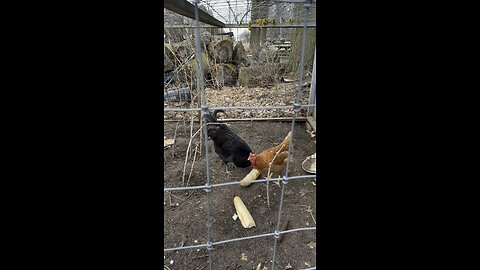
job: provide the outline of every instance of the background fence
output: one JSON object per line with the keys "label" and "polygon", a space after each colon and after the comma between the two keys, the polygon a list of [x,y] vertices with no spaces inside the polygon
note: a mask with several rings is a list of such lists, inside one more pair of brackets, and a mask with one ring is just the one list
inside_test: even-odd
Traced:
{"label": "background fence", "polygon": [[[316,175],[288,176],[290,159],[287,159],[285,171],[282,181],[278,216],[275,231],[268,233],[231,239],[222,241],[215,242],[211,242],[211,198],[212,188],[217,188],[232,185],[240,185],[239,181],[215,184],[211,184],[208,144],[207,125],[204,120],[203,125],[203,134],[206,159],[206,184],[199,186],[188,186],[164,188],[164,192],[201,189],[205,191],[207,198],[207,242],[203,244],[170,248],[164,248],[164,252],[169,252],[188,249],[206,248],[208,253],[208,269],[211,270],[213,264],[211,255],[215,246],[232,242],[258,238],[263,237],[273,237],[274,245],[273,249],[271,270],[275,269],[275,261],[277,253],[277,244],[282,234],[303,231],[316,230],[316,227],[309,227],[299,228],[282,231],[280,229],[285,189],[288,183],[292,180],[304,180],[316,178]],[[196,57],[197,67],[197,86],[201,91],[201,108],[164,108],[164,112],[201,112],[203,115],[208,113],[208,110],[217,110],[221,109],[226,110],[242,109],[246,110],[293,109],[291,129],[291,142],[288,149],[288,156],[291,156],[294,138],[294,129],[297,115],[301,107],[306,107],[311,111],[315,112],[316,106],[314,102],[316,94],[316,75],[314,70],[312,80],[313,99],[310,97],[314,104],[301,104],[302,88],[304,77],[304,68],[305,48],[307,33],[307,21],[312,4],[311,0],[292,0],[278,2],[285,2],[302,3],[305,7],[303,26],[303,36],[301,50],[300,73],[298,85],[298,89],[294,103],[289,106],[270,106],[248,107],[221,107],[209,108],[205,95],[205,89],[202,58]],[[194,0],[195,14],[195,55],[202,56],[198,2],[200,1]],[[260,183],[265,182],[278,181],[278,179],[272,178],[249,181],[252,183]],[[317,269],[315,267],[303,269]]]}

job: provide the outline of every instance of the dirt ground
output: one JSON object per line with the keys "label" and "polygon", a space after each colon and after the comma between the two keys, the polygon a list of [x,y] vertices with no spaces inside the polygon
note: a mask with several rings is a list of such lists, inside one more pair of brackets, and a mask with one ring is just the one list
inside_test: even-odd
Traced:
{"label": "dirt ground", "polygon": [[[273,183],[269,183],[270,210],[267,206],[266,183],[255,183],[246,188],[235,185],[213,188],[211,195],[211,242],[274,232],[277,220],[281,188]],[[164,240],[165,248],[203,244],[207,242],[207,197],[204,190],[164,192]],[[260,263],[270,269],[273,252],[274,236],[233,242],[214,246],[212,254],[214,269],[256,269]],[[312,179],[305,180],[291,180],[286,187],[282,215],[282,222],[289,220],[288,229],[316,226],[316,182]],[[287,233],[281,243],[277,245],[276,269],[303,269],[315,266],[316,252],[316,230]],[[251,121],[247,122],[229,122],[230,126],[250,145],[255,153],[279,144],[291,129],[291,122],[270,122]],[[190,124],[185,125],[179,121],[175,144],[164,151],[164,187],[175,187],[182,186],[182,178],[187,148],[190,136]],[[290,163],[289,176],[306,175],[301,166],[301,162],[307,157],[315,153],[316,138],[312,138],[307,131],[307,122],[296,123],[292,153],[294,160]],[[164,269],[178,270],[208,269],[206,248],[199,248],[164,253]],[[225,167],[214,151],[213,143],[209,141],[210,178],[212,183],[222,183],[241,180],[252,168],[240,168],[233,170],[231,175],[225,174]],[[188,185],[193,186],[206,184],[206,170],[204,145],[199,144],[198,134],[192,142],[192,148],[203,148],[201,154],[197,153],[196,159]],[[235,213],[233,197],[239,195],[256,221],[256,227],[244,230],[239,219],[235,221],[232,217]],[[165,122],[164,129],[166,138],[174,138],[177,122]],[[192,153],[186,168],[185,185],[189,174],[194,154]],[[193,134],[200,127],[196,123],[193,128]],[[264,178],[263,173],[258,179]]]}

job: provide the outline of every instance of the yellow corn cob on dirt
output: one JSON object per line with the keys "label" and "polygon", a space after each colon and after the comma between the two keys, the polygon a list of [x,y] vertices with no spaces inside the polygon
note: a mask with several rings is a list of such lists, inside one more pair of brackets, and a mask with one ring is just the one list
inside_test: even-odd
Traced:
{"label": "yellow corn cob on dirt", "polygon": [[253,218],[241,199],[237,196],[235,196],[234,199],[234,205],[238,216],[244,228],[251,228],[256,226],[255,222]]}
{"label": "yellow corn cob on dirt", "polygon": [[249,186],[252,183],[245,183],[245,181],[250,181],[255,180],[257,179],[261,172],[258,170],[257,169],[253,168],[251,172],[244,177],[240,182],[240,186],[245,187]]}

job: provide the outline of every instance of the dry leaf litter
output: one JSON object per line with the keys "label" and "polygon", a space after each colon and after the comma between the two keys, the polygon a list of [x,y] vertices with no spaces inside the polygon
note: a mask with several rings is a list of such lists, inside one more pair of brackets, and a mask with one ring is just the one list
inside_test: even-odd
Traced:
{"label": "dry leaf litter", "polygon": [[[210,108],[215,107],[226,107],[239,106],[246,107],[269,106],[289,106],[294,103],[298,88],[295,83],[284,83],[269,87],[257,87],[253,88],[235,87],[224,87],[220,89],[205,88],[208,105]],[[292,117],[293,109],[274,109],[272,110],[227,110],[228,118],[265,118]],[[193,108],[198,107],[198,99],[192,102],[164,100],[164,108]],[[196,120],[198,116],[198,112],[164,112],[164,119],[181,119],[185,116],[188,120],[193,116]],[[308,104],[310,88],[303,86],[301,104]],[[297,116],[306,117],[307,108],[303,106]]]}

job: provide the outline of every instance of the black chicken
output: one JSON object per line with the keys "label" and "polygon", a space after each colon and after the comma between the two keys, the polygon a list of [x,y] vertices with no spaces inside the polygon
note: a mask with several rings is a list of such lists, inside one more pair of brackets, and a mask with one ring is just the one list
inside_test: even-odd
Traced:
{"label": "black chicken", "polygon": [[234,166],[243,168],[251,166],[251,162],[248,160],[249,156],[252,151],[247,143],[225,124],[217,122],[217,115],[219,112],[226,113],[222,110],[215,110],[213,114],[209,112],[204,116],[207,124],[207,133],[209,137],[214,143],[214,147],[215,151],[226,166],[226,173],[230,174],[227,167],[229,162],[233,162]]}

